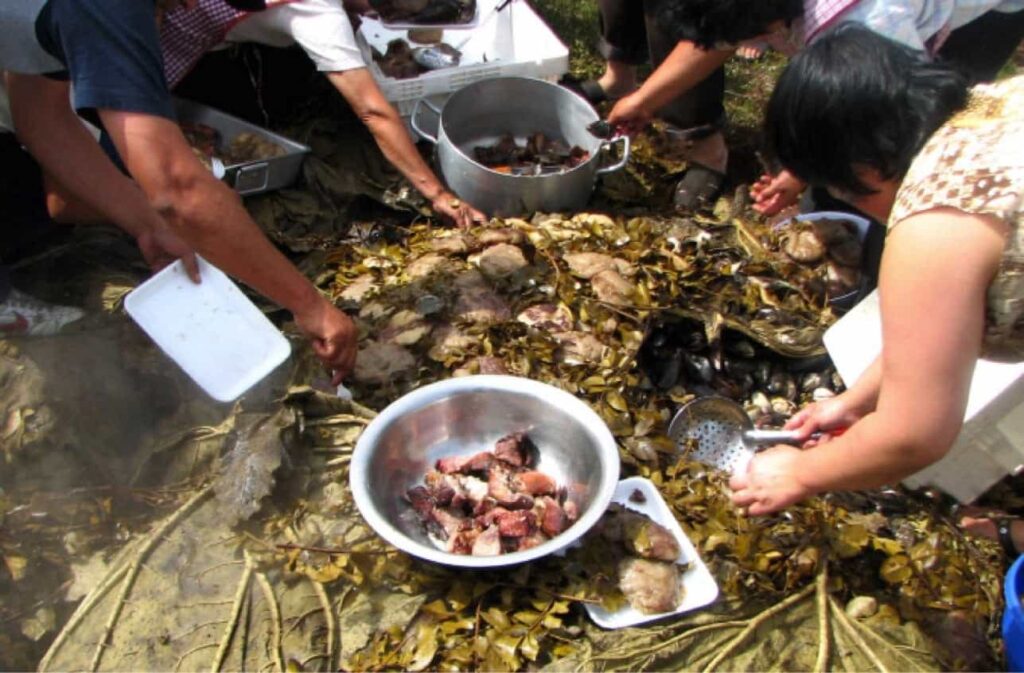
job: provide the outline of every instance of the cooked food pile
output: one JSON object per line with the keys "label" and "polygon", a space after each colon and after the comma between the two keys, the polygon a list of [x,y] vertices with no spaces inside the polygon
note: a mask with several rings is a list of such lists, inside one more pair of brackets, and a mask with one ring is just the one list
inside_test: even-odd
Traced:
{"label": "cooked food pile", "polygon": [[427,25],[448,24],[454,25],[467,23],[473,20],[476,12],[476,0],[370,0],[370,5],[386,23],[407,23]]}
{"label": "cooked food pile", "polygon": [[385,76],[396,79],[407,79],[417,77],[425,72],[458,66],[461,60],[461,52],[447,43],[438,43],[427,46],[413,47],[404,39],[399,38],[390,41],[383,55],[376,48],[372,50],[374,60]]}
{"label": "cooked food pile", "polygon": [[448,552],[466,555],[490,556],[524,550],[537,546],[558,535],[572,525],[579,516],[579,504],[549,476],[533,469],[537,462],[537,449],[524,432],[516,432],[500,439],[494,449],[469,456],[452,456],[439,459],[434,468],[425,475],[424,484],[407,490],[406,498],[430,535],[440,541]]}
{"label": "cooked food pile", "polygon": [[671,532],[645,515],[618,504],[612,504],[590,535],[613,545],[604,545],[609,559],[617,559],[616,569],[619,589],[633,608],[642,613],[649,614],[673,611],[681,604],[684,596],[682,573],[686,567],[676,563],[682,550]]}
{"label": "cooked food pile", "polygon": [[539,131],[528,136],[524,147],[519,145],[514,136],[507,134],[501,137],[493,146],[478,146],[472,149],[476,161],[496,171],[514,175],[544,175],[564,172],[585,162],[590,156],[589,152],[578,146],[570,146],[562,140],[549,138]]}
{"label": "cooked food pile", "polygon": [[221,160],[226,167],[254,161],[271,159],[286,154],[285,148],[257,134],[245,132],[238,134],[228,143],[224,143],[219,131],[209,125],[192,122],[181,122],[179,125],[189,144],[203,163],[209,166],[211,158],[215,157]]}
{"label": "cooked food pile", "polygon": [[827,276],[828,296],[833,299],[857,290],[860,283],[860,266],[862,258],[862,247],[855,225],[848,220],[818,219],[791,223],[782,238],[783,251],[793,260],[802,264],[812,265],[825,264]]}

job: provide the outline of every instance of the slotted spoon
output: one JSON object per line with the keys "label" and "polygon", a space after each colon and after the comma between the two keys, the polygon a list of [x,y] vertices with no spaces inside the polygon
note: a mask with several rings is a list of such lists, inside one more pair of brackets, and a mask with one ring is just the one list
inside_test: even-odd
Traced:
{"label": "slotted spoon", "polygon": [[742,407],[731,399],[715,396],[693,399],[681,407],[669,425],[668,436],[683,452],[696,442],[691,454],[694,459],[724,471],[735,473],[744,471],[758,447],[782,443],[794,443],[799,442],[796,431],[754,429],[753,424]]}

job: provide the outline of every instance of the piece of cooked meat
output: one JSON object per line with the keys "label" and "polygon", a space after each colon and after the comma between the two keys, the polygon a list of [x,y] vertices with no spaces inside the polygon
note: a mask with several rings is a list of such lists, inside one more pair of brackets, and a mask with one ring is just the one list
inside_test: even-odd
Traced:
{"label": "piece of cooked meat", "polygon": [[488,495],[496,500],[498,504],[508,509],[530,509],[533,505],[533,498],[526,494],[518,492],[514,480],[515,474],[500,462],[495,462],[491,467],[488,474]]}
{"label": "piece of cooked meat", "polygon": [[553,537],[559,534],[567,528],[569,523],[564,511],[557,501],[550,497],[545,496],[539,499],[539,520],[541,530],[548,536]]}
{"label": "piece of cooked meat", "polygon": [[495,457],[491,452],[485,451],[469,456],[449,456],[441,458],[436,461],[436,469],[441,472],[446,474],[457,473],[469,474],[475,472],[486,472],[489,468]]}
{"label": "piece of cooked meat", "polygon": [[424,483],[434,501],[435,505],[445,507],[450,505],[458,492],[458,482],[449,475],[444,474],[435,470],[431,470],[424,478]]}
{"label": "piece of cooked meat", "polygon": [[549,476],[543,473],[536,471],[529,470],[516,474],[513,478],[513,485],[517,491],[522,491],[535,496],[553,494],[556,492],[557,486],[554,480]]}
{"label": "piece of cooked meat", "polygon": [[636,512],[617,504],[612,504],[602,517],[596,531],[609,541],[622,543],[628,552],[642,558],[676,562],[681,552],[678,542],[669,530],[640,513]]}
{"label": "piece of cooked meat", "polygon": [[528,535],[517,540],[517,544],[516,551],[523,551],[540,545],[549,540],[549,538],[540,531],[535,531]]}
{"label": "piece of cooked meat", "polygon": [[516,467],[528,467],[533,465],[536,451],[535,446],[525,432],[517,432],[508,435],[498,440],[495,446],[494,453],[495,457]]}
{"label": "piece of cooked meat", "polygon": [[620,562],[618,567],[619,587],[633,608],[644,614],[650,614],[673,611],[681,604],[684,594],[678,564],[637,558],[626,558]]}
{"label": "piece of cooked meat", "polygon": [[579,516],[579,509],[574,501],[569,500],[564,503],[563,508],[566,518],[570,522],[574,522],[578,520]]}
{"label": "piece of cooked meat", "polygon": [[431,512],[435,506],[435,502],[428,489],[423,486],[416,486],[406,490],[406,497],[418,515],[422,518],[426,519],[430,517]]}
{"label": "piece of cooked meat", "polygon": [[480,532],[473,544],[471,550],[472,555],[479,556],[494,556],[500,554],[502,550],[500,533],[497,525],[492,525]]}
{"label": "piece of cooked meat", "polygon": [[521,538],[530,534],[536,527],[536,518],[532,511],[518,510],[516,511],[508,511],[499,515],[496,520],[501,536],[506,537]]}
{"label": "piece of cooked meat", "polygon": [[459,532],[471,528],[472,524],[471,520],[453,513],[444,508],[435,507],[430,513],[433,532],[443,540],[448,540],[454,536]]}
{"label": "piece of cooked meat", "polygon": [[681,550],[675,537],[669,530],[659,524],[644,517],[642,521],[630,518],[625,528],[625,536],[623,541],[632,552],[646,559],[653,559],[670,562],[674,562],[679,558]]}
{"label": "piece of cooked meat", "polygon": [[473,546],[480,533],[475,527],[470,529],[459,531],[456,535],[449,539],[446,547],[448,552],[463,555],[468,555],[472,553]]}

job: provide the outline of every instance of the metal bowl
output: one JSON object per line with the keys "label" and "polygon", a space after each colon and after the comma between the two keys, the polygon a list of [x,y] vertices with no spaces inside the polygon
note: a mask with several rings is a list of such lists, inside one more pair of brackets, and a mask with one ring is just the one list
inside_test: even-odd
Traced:
{"label": "metal bowl", "polygon": [[[452,566],[484,568],[512,565],[542,557],[570,545],[594,525],[609,505],[619,476],[620,461],[615,441],[602,419],[583,401],[553,386],[520,377],[480,375],[451,379],[419,388],[391,404],[366,427],[355,448],[350,471],[351,488],[357,508],[371,527],[392,545],[419,558]],[[526,431],[539,450],[539,462],[536,469],[551,476],[560,485],[581,487],[580,519],[566,531],[535,548],[496,556],[457,555],[444,551],[431,540],[403,496],[408,488],[419,484],[438,458],[492,450],[497,439],[516,431]]]}

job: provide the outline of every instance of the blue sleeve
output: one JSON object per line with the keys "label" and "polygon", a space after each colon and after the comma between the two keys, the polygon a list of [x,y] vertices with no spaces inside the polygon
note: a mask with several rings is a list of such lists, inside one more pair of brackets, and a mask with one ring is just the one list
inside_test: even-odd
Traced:
{"label": "blue sleeve", "polygon": [[73,92],[73,105],[77,111],[106,109],[155,115],[175,120],[174,106],[165,79],[153,0],[49,0],[46,11],[40,15],[37,30],[42,45],[66,65]]}

